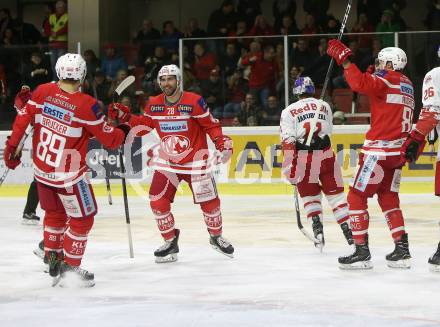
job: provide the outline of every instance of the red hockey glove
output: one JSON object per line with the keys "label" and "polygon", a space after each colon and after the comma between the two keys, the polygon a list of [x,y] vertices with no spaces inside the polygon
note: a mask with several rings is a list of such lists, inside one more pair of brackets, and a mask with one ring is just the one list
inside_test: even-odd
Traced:
{"label": "red hockey glove", "polygon": [[17,94],[15,98],[14,105],[15,109],[18,111],[20,111],[31,98],[32,94],[28,85],[23,85],[21,89]]}
{"label": "red hockey glove", "polygon": [[233,142],[231,138],[225,135],[224,135],[217,137],[214,141],[215,148],[220,152],[221,152],[221,161],[222,163],[226,163],[231,157],[233,153]]}
{"label": "red hockey glove", "polygon": [[118,103],[110,103],[108,107],[108,117],[114,121],[119,121],[119,123],[124,123],[128,122],[131,116],[130,109],[130,108],[122,104]]}
{"label": "red hockey glove", "polygon": [[403,165],[406,162],[412,162],[416,161],[422,152],[426,143],[425,136],[417,131],[418,130],[413,130],[408,137],[402,146],[400,151],[401,155],[401,161]]}
{"label": "red hockey glove", "polygon": [[19,166],[21,162],[20,157],[21,159],[21,151],[17,156],[15,155],[17,148],[16,146],[12,146],[9,142],[9,136],[6,142],[3,156],[4,156],[5,165],[10,169],[14,170],[17,166]]}
{"label": "red hockey glove", "polygon": [[349,48],[340,41],[336,39],[333,39],[328,42],[328,46],[327,53],[330,57],[334,58],[337,64],[340,65],[349,57],[352,53],[351,49]]}

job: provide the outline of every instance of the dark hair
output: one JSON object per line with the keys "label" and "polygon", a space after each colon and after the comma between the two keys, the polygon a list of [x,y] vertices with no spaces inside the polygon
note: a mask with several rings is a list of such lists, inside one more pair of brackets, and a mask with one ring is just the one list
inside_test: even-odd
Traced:
{"label": "dark hair", "polygon": [[166,25],[170,24],[174,25],[174,22],[171,20],[166,20],[168,21],[164,21],[163,24],[163,29],[165,29]]}

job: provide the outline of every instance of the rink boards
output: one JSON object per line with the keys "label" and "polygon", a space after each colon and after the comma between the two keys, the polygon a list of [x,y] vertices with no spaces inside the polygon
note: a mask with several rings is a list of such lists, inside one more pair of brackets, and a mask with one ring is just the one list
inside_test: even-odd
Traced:
{"label": "rink boards", "polygon": [[[281,169],[282,157],[279,136],[279,127],[248,127],[224,128],[225,134],[231,136],[234,142],[234,153],[230,162],[225,165],[217,165],[214,172],[221,192],[232,194],[283,194],[290,193],[289,184],[281,177]],[[334,126],[332,138],[332,145],[342,170],[344,180],[347,184],[355,171],[358,157],[358,151],[363,142],[368,126],[364,125],[355,125],[345,126]],[[158,140],[157,135],[150,133],[149,135],[136,139],[132,146],[124,148],[130,159],[126,162],[129,172],[128,182],[134,190],[146,189],[151,179],[152,170],[146,167],[146,152],[153,144],[157,144]],[[414,192],[431,193],[433,189],[432,183],[435,170],[436,154],[430,154],[428,144],[417,163],[403,168],[401,188],[403,192]],[[117,175],[120,169],[118,156],[116,151],[105,152],[96,141],[92,140],[89,147],[88,158],[93,183],[96,184],[95,190],[100,194],[105,175],[104,158],[107,158],[107,166],[108,172],[116,191],[119,184]],[[32,179],[33,173],[31,155],[31,143],[28,139],[24,148],[21,167],[9,173],[4,185],[0,190],[0,196],[21,193]],[[0,144],[4,144],[10,131],[1,131],[0,136]],[[0,160],[0,172],[5,171],[4,161]],[[182,192],[186,194],[186,187],[182,187]]]}

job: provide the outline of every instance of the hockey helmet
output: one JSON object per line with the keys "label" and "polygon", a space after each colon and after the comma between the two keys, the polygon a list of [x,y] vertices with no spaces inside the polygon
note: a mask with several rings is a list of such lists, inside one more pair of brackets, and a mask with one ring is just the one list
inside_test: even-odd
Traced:
{"label": "hockey helmet", "polygon": [[87,69],[85,60],[83,59],[81,55],[72,53],[67,53],[58,58],[56,63],[55,68],[56,73],[59,80],[64,80],[68,79],[77,80],[83,82],[86,75]]}
{"label": "hockey helmet", "polygon": [[403,70],[405,67],[407,63],[407,57],[405,52],[401,49],[397,47],[389,47],[382,49],[378,54],[379,66],[380,70],[385,68],[387,63],[391,61],[393,68],[393,70]]}
{"label": "hockey helmet", "polygon": [[157,82],[160,86],[160,77],[168,75],[172,75],[176,76],[176,78],[179,85],[182,78],[180,68],[173,64],[169,65],[166,65],[162,66],[158,73],[157,78]]}
{"label": "hockey helmet", "polygon": [[298,77],[300,78],[296,79],[294,84],[293,91],[293,95],[298,96],[304,94],[308,94],[312,95],[315,93],[315,89],[314,84],[310,77]]}

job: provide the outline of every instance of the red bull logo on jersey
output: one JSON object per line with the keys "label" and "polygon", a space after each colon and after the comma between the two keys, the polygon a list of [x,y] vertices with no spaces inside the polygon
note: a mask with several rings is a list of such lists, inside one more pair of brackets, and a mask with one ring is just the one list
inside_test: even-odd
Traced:
{"label": "red bull logo on jersey", "polygon": [[43,114],[44,116],[48,116],[57,120],[64,123],[71,124],[72,117],[72,113],[67,110],[63,109],[46,102],[44,104]]}
{"label": "red bull logo on jersey", "polygon": [[172,156],[177,156],[183,153],[189,149],[190,147],[190,141],[187,137],[180,135],[169,135],[162,138],[161,143],[161,147],[162,149],[167,155]]}

